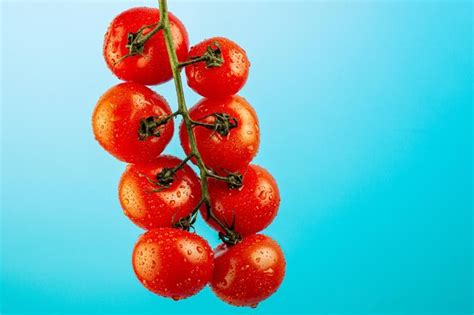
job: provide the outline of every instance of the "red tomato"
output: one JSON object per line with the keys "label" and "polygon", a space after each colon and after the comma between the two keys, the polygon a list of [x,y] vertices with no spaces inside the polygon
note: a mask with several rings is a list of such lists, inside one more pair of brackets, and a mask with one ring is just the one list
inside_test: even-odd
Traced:
{"label": "red tomato", "polygon": [[[193,120],[203,123],[213,124],[216,120],[215,116],[209,116],[214,113],[222,113],[227,114],[236,119],[237,127],[230,129],[228,134],[224,136],[213,130],[202,126],[194,126],[193,131],[196,138],[197,146],[205,164],[208,168],[212,169],[217,173],[225,175],[228,172],[243,172],[248,165],[257,153],[259,147],[260,139],[259,126],[257,116],[254,110],[246,100],[239,96],[230,96],[225,98],[213,99],[203,99],[190,109],[190,115]],[[186,154],[190,154],[190,146],[188,136],[184,124],[181,124],[180,137],[182,146]]]}
{"label": "red tomato", "polygon": [[123,83],[115,86],[108,90],[99,100],[94,111],[92,119],[93,129],[96,139],[105,150],[120,160],[131,163],[136,163],[150,161],[155,159],[159,156],[171,139],[173,134],[174,128],[173,120],[157,128],[158,136],[150,136],[142,140],[139,139],[140,124],[143,119],[153,116],[163,118],[171,114],[171,110],[165,99],[147,87],[136,83]]}
{"label": "red tomato", "polygon": [[247,306],[256,307],[258,303],[272,295],[279,287],[283,280],[285,273],[285,261],[283,253],[279,245],[269,237],[261,234],[254,234],[244,238],[241,242],[236,245],[230,247],[224,244],[222,244],[215,249],[214,271],[211,283],[211,287],[214,292],[219,298],[228,303],[237,306]]}
{"label": "red tomato", "polygon": [[186,66],[186,72],[188,85],[195,91],[202,96],[212,98],[226,96],[236,94],[244,85],[248,77],[250,63],[244,50],[234,42],[228,39],[220,37],[215,37],[203,41],[191,48],[189,54],[190,58],[202,56],[210,46],[214,50],[219,49],[223,63],[219,66],[207,66],[205,62],[199,62]]}
{"label": "red tomato", "polygon": [[[243,177],[243,186],[239,188],[229,188],[228,184],[222,181],[210,178],[208,188],[213,212],[221,222],[225,222],[229,225],[234,222],[234,230],[238,233],[243,236],[259,232],[265,228],[272,222],[276,215],[280,204],[280,197],[277,185],[273,177],[264,169],[256,165],[250,165],[247,169]],[[208,220],[207,223],[212,227],[218,231],[223,232],[213,220]],[[200,210],[203,217],[206,218],[206,210],[203,206]]]}
{"label": "red tomato", "polygon": [[[127,47],[129,34],[136,33],[144,26],[151,26],[144,29],[142,35],[149,33],[160,19],[158,8],[137,7],[126,10],[114,18],[109,27],[105,36],[103,48],[103,52],[106,63],[113,73],[120,79],[127,81],[131,81],[148,85],[152,85],[165,82],[172,78],[172,73],[164,38],[163,31],[160,30],[144,43],[143,49],[142,53],[133,55],[121,60],[119,60],[130,52]],[[185,61],[188,56],[189,41],[187,32],[182,22],[170,13],[169,17],[174,44],[179,61]]]}
{"label": "red tomato", "polygon": [[133,251],[132,260],[134,271],[137,277],[144,286],[151,291],[161,296],[172,298],[175,300],[186,298],[195,294],[202,290],[210,280],[212,276],[213,266],[213,252],[206,240],[196,234],[177,229],[165,228],[158,228],[160,229],[151,230],[142,235],[138,240]]}
{"label": "red tomato", "polygon": [[201,198],[201,191],[199,179],[194,172],[188,165],[184,165],[181,169],[177,170],[170,184],[166,186],[162,186],[158,182],[157,176],[165,169],[171,169],[180,164],[181,160],[172,156],[160,156],[155,161],[143,164],[132,164],[128,165],[120,180],[119,187],[119,199],[124,212],[130,220],[140,227],[146,229],[151,229],[161,227],[170,227],[180,219],[186,217],[195,209]]}

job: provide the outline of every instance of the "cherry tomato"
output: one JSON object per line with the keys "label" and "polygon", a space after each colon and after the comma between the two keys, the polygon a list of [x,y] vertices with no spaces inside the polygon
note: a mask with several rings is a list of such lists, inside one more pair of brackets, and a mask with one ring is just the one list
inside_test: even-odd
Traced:
{"label": "cherry tomato", "polygon": [[165,228],[159,228],[147,232],[139,238],[134,248],[132,256],[132,262],[134,271],[137,277],[146,288],[158,295],[171,298],[175,300],[186,298],[195,294],[202,290],[211,279],[213,270],[213,252],[206,240],[196,234],[177,229]]}
{"label": "cherry tomato", "polygon": [[128,165],[120,180],[119,187],[119,197],[121,205],[128,218],[141,228],[150,229],[161,227],[170,227],[180,219],[189,215],[195,208],[201,198],[200,181],[192,169],[187,164],[176,171],[174,176],[168,178],[170,182],[159,183],[164,180],[163,175],[166,170],[171,170],[180,164],[181,160],[172,156],[160,156],[154,161],[142,164],[132,164]]}
{"label": "cherry tomato", "polygon": [[211,287],[214,292],[219,298],[228,303],[237,306],[247,306],[256,307],[258,303],[267,298],[277,291],[284,278],[286,265],[283,253],[279,245],[269,237],[261,234],[254,234],[246,237],[238,244],[230,247],[224,244],[219,245],[215,250],[214,270],[213,277],[211,281]]}
{"label": "cherry tomato", "polygon": [[[143,29],[142,35],[144,36],[148,33],[153,30],[160,18],[158,8],[137,7],[126,10],[114,18],[109,27],[105,35],[103,50],[104,57],[108,66],[115,75],[120,79],[127,81],[131,81],[148,85],[153,85],[165,82],[172,78],[172,73],[167,50],[163,34],[161,30],[156,33],[144,43],[142,52],[125,58],[122,58],[129,53],[127,46],[129,38],[129,34],[138,33],[143,26],[148,26]],[[174,44],[179,61],[183,61],[187,60],[189,43],[187,31],[181,21],[169,12],[169,17]]]}
{"label": "cherry tomato", "polygon": [[[208,188],[213,212],[221,222],[225,222],[229,225],[234,223],[234,230],[243,236],[259,232],[265,228],[272,222],[276,215],[280,204],[280,197],[278,188],[276,182],[270,173],[261,167],[256,165],[249,165],[243,177],[243,186],[239,188],[230,188],[228,184],[222,181],[210,178],[208,184]],[[218,231],[223,232],[213,220],[207,220],[208,224]],[[203,217],[206,218],[206,210],[203,206],[200,210]]]}
{"label": "cherry tomato", "polygon": [[199,94],[205,97],[214,98],[236,94],[244,85],[248,77],[250,63],[244,50],[234,42],[228,39],[220,37],[215,37],[203,41],[191,48],[189,54],[190,58],[199,57],[206,53],[209,47],[214,50],[219,50],[223,63],[219,66],[209,66],[204,62],[199,62],[186,66],[186,72],[188,85]]}
{"label": "cherry tomato", "polygon": [[165,99],[144,85],[129,82],[119,84],[108,90],[99,100],[94,111],[92,119],[93,129],[96,139],[105,150],[120,160],[131,163],[136,163],[150,161],[156,159],[164,149],[171,139],[174,131],[174,125],[172,119],[164,125],[157,127],[154,131],[158,134],[140,139],[141,122],[148,117],[158,117],[163,118],[171,114],[171,110]]}
{"label": "cherry tomato", "polygon": [[[198,149],[207,167],[214,170],[216,173],[225,174],[228,172],[243,172],[248,165],[257,153],[260,141],[259,124],[255,111],[245,99],[239,96],[229,96],[224,98],[214,99],[203,99],[190,109],[190,115],[192,120],[211,125],[215,123],[217,119],[212,114],[217,113],[222,114],[226,114],[235,119],[236,127],[230,129],[227,135],[223,135],[215,130],[198,125],[193,127],[193,132],[195,136]],[[182,146],[187,155],[190,151],[190,146],[188,136],[184,124],[181,124],[180,137]]]}

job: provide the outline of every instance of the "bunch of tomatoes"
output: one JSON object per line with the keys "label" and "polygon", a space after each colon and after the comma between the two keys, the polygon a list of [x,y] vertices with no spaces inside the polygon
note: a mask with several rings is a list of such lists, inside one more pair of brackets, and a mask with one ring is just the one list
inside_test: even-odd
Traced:
{"label": "bunch of tomatoes", "polygon": [[[122,176],[118,187],[120,203],[126,216],[134,223],[147,231],[138,239],[132,254],[133,269],[140,282],[149,290],[159,295],[177,300],[192,296],[209,284],[214,293],[225,302],[238,306],[255,306],[275,292],[283,280],[285,272],[285,259],[280,246],[270,237],[258,233],[268,226],[276,216],[280,202],[279,190],[275,181],[267,170],[251,163],[258,150],[260,141],[259,124],[255,111],[245,99],[235,94],[241,89],[247,80],[250,64],[245,51],[231,40],[220,37],[211,38],[197,44],[189,49],[188,34],[182,22],[160,5],[160,9],[142,7],[126,10],[113,19],[105,36],[103,50],[106,63],[112,72],[124,82],[112,87],[101,96],[94,110],[92,120],[95,137],[104,149],[119,160],[129,163]],[[178,70],[185,69],[188,85],[204,98],[188,110],[179,95],[183,90],[177,85],[179,109],[173,112],[165,99],[147,86],[164,83],[173,77],[173,66]],[[194,233],[193,225],[199,212],[224,242],[213,251],[205,239]],[[186,158],[182,159],[162,153],[174,134],[174,119],[178,116],[184,117],[178,133]],[[190,161],[197,165],[199,177],[188,163]],[[166,30],[170,35],[167,42]]]}

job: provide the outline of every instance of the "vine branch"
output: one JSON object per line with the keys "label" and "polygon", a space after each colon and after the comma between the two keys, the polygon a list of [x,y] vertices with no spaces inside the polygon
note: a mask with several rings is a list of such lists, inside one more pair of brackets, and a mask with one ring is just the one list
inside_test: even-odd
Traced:
{"label": "vine branch", "polygon": [[[169,21],[168,9],[166,0],[159,0],[160,20],[159,24],[163,32],[170,62],[177,96],[178,109],[177,114],[181,115],[188,135],[190,146],[190,154],[195,160],[200,172],[201,189],[202,193],[202,198],[197,207],[189,217],[195,220],[196,213],[202,205],[206,206],[208,219],[215,221],[225,233],[218,234],[222,240],[229,244],[234,244],[241,240],[241,236],[233,230],[232,224],[230,228],[218,219],[213,212],[211,207],[207,180],[211,173],[205,165],[197,146],[195,137],[192,129],[195,123],[191,118],[185,100],[182,81],[180,73],[180,69],[183,65],[178,60],[175,49]],[[212,49],[207,52],[210,54],[220,54],[220,50],[218,51]],[[207,58],[211,60],[214,56],[208,57]],[[179,223],[182,225],[182,219]]]}

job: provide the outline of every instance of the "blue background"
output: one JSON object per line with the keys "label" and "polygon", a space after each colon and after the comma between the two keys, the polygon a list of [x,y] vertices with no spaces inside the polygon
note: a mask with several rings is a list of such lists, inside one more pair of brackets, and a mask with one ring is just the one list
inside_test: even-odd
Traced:
{"label": "blue background", "polygon": [[[110,20],[123,9],[140,4],[155,6],[155,1],[103,1],[55,2],[6,1],[1,4],[2,67],[1,90],[2,111],[1,130],[1,313],[259,313],[472,313],[472,241],[472,135],[472,1],[229,2],[170,2],[169,7],[187,26],[192,44],[216,34],[232,38],[246,49],[252,64],[249,81],[241,93],[254,105],[260,117],[262,144],[255,162],[269,169],[277,179],[283,196],[279,215],[265,233],[275,238],[285,250],[288,273],[279,291],[255,310],[231,307],[217,300],[208,288],[195,297],[178,302],[156,297],[142,287],[133,274],[129,255],[140,232],[123,216],[117,198],[117,182],[125,166],[107,155],[93,139],[90,118],[95,102],[104,91],[118,82],[105,66],[101,53],[102,37]],[[174,86],[170,83],[153,88],[175,105]],[[215,234],[199,221],[196,229],[214,245],[218,244]],[[178,141],[174,139],[167,152],[183,157]],[[190,106],[199,98],[187,88],[186,95]]]}

